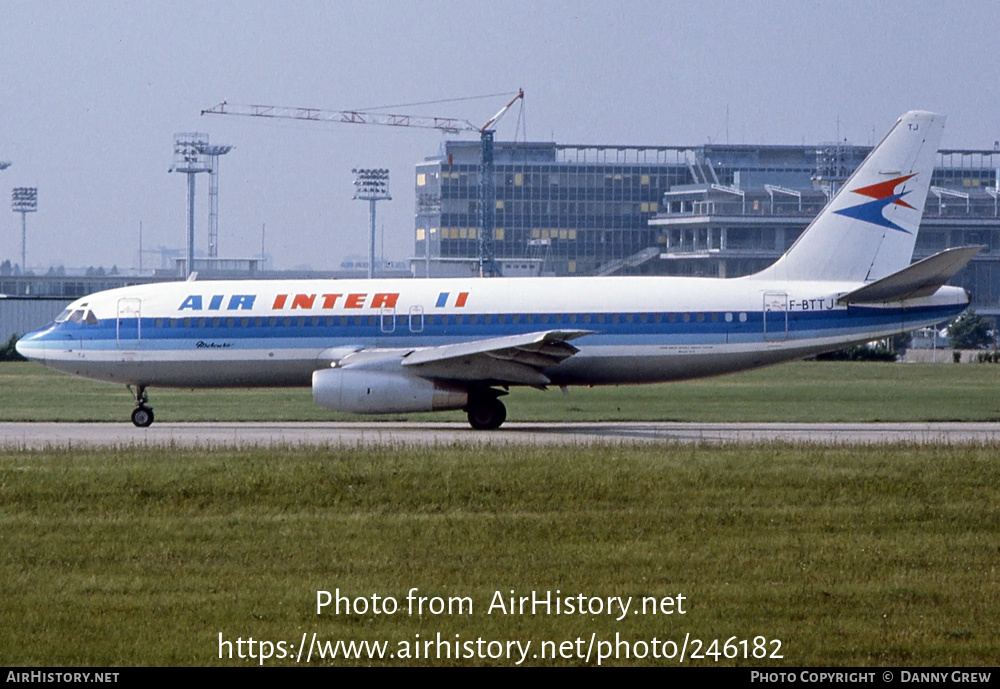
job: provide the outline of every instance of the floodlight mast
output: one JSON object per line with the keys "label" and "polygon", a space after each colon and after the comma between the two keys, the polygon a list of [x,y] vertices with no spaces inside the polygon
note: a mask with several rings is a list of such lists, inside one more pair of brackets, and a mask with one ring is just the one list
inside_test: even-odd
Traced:
{"label": "floodlight mast", "polygon": [[209,146],[207,134],[199,133],[179,133],[175,135],[174,154],[174,162],[168,172],[177,172],[186,173],[188,177],[188,222],[187,245],[187,260],[185,268],[185,278],[190,278],[193,271],[194,259],[194,221],[195,177],[198,173],[211,171],[203,149]]}
{"label": "floodlight mast", "polygon": [[229,145],[206,145],[200,147],[200,152],[208,157],[209,163],[209,177],[210,181],[209,192],[209,220],[208,253],[209,258],[218,258],[218,175],[219,157],[231,151],[233,147]]}
{"label": "floodlight mast", "polygon": [[37,211],[37,187],[17,187],[12,189],[12,211],[21,213],[22,217],[22,236],[21,269],[22,275],[27,275],[26,256],[26,214]]}
{"label": "floodlight mast", "polygon": [[495,179],[493,157],[493,149],[495,130],[491,129],[518,100],[523,100],[524,92],[521,88],[515,97],[481,127],[477,127],[466,120],[453,118],[423,117],[395,114],[385,114],[355,111],[340,111],[269,105],[238,105],[225,102],[201,111],[202,115],[209,114],[331,122],[434,129],[449,133],[476,132],[480,135],[481,146],[478,209],[478,260],[480,276],[498,276],[502,274],[496,261],[493,247],[495,216]]}
{"label": "floodlight mast", "polygon": [[367,277],[370,279],[375,277],[375,246],[376,216],[376,202],[382,200],[392,200],[388,189],[389,169],[355,169],[351,170],[356,176],[354,184],[356,189],[354,197],[355,200],[367,200],[370,204],[370,227]]}

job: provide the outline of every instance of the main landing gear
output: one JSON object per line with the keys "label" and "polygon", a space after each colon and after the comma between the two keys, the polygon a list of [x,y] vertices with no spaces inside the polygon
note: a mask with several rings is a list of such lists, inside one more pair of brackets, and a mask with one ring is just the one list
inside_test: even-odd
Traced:
{"label": "main landing gear", "polygon": [[505,393],[491,389],[470,397],[468,405],[465,409],[470,426],[476,430],[494,430],[499,428],[504,422],[506,418],[506,406],[496,397]]}
{"label": "main landing gear", "polygon": [[134,395],[136,406],[131,415],[131,420],[135,426],[144,428],[150,426],[154,420],[154,416],[152,408],[148,404],[148,398],[145,385],[137,385],[134,391],[131,386],[126,386]]}

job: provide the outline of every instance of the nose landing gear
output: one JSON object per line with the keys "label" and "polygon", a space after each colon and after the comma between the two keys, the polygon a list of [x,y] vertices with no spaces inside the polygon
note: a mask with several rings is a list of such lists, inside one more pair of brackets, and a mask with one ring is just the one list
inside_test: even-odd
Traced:
{"label": "nose landing gear", "polygon": [[127,386],[132,393],[135,399],[136,406],[131,415],[131,420],[135,426],[144,428],[150,426],[154,420],[154,416],[152,408],[148,404],[148,398],[145,385],[137,385],[134,391],[131,386]]}

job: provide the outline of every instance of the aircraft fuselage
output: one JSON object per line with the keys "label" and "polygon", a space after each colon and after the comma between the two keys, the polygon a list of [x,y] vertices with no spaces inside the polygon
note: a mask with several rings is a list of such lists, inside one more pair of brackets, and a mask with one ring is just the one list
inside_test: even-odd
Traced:
{"label": "aircraft fuselage", "polygon": [[64,319],[21,340],[18,350],[52,368],[85,378],[138,385],[177,387],[309,386],[313,373],[358,350],[408,350],[550,330],[587,331],[575,343],[580,353],[541,372],[556,385],[596,385],[662,382],[720,374],[799,358],[947,320],[965,309],[969,300],[963,289],[944,287],[930,297],[905,302],[862,306],[837,304],[838,297],[858,286],[848,283],[664,277],[251,281],[185,282],[128,287],[95,294],[71,303]]}

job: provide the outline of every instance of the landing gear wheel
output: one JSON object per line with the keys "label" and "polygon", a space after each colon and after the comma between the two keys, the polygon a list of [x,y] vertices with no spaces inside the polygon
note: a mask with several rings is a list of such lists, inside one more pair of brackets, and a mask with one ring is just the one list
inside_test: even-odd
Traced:
{"label": "landing gear wheel", "polygon": [[127,387],[134,396],[136,406],[131,415],[131,420],[135,426],[143,428],[150,426],[154,420],[153,409],[147,405],[148,401],[148,397],[145,385],[137,385],[134,391],[130,385]]}
{"label": "landing gear wheel", "polygon": [[134,409],[131,415],[131,420],[135,426],[144,428],[150,426],[154,420],[154,415],[152,409],[143,405]]}
{"label": "landing gear wheel", "polygon": [[469,423],[474,430],[494,430],[499,428],[504,422],[506,418],[506,409],[504,404],[495,398],[472,400],[466,410]]}

